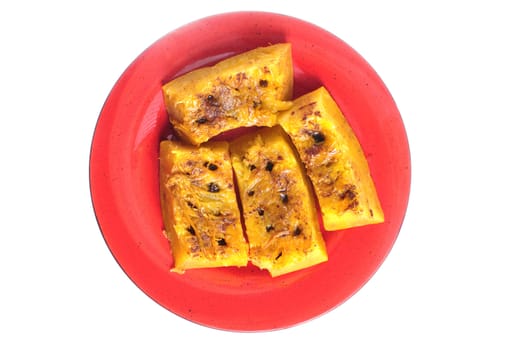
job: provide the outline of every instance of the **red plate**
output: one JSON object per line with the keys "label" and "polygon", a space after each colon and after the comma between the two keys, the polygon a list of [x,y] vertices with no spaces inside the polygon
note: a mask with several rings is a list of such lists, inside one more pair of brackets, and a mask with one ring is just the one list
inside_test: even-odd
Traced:
{"label": "red plate", "polygon": [[[245,331],[266,330],[288,327],[313,318],[337,306],[350,297],[366,283],[380,266],[396,240],[406,211],[410,185],[410,159],[407,138],[399,112],[385,85],[365,60],[344,42],[321,28],[292,17],[262,12],[240,12],[215,15],[186,25],[161,38],[140,55],[125,71],[112,90],[102,110],[94,134],[90,159],[90,182],[93,205],[99,225],[108,246],[119,264],[136,285],[159,304],[178,315],[199,324],[221,329]],[[266,272],[253,267],[192,270],[180,275],[169,272],[172,260],[168,243],[163,235],[158,189],[158,145],[169,129],[168,118],[164,107],[161,86],[175,76],[201,66],[208,65],[228,56],[261,46],[281,42],[291,42],[293,51],[296,96],[323,85],[330,91],[355,131],[365,151],[385,214],[386,223],[335,232],[324,232],[330,261],[321,265],[272,279]]]}

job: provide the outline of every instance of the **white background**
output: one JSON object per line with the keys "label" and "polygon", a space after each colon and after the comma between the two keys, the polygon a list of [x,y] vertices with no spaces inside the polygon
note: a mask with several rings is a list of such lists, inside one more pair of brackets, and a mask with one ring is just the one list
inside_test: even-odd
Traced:
{"label": "white background", "polygon": [[[519,1],[443,1],[434,3],[421,1],[323,1],[315,3],[276,1],[204,1],[62,2],[50,1],[4,1],[0,6],[0,235],[0,348],[136,349],[215,348],[243,349],[312,348],[393,349],[527,349],[527,224],[526,120],[527,116],[527,12]],[[285,330],[255,334],[223,332],[195,325],[168,312],[136,288],[113,259],[102,238],[92,210],[88,180],[89,149],[98,114],[112,86],[131,61],[159,37],[188,22],[211,14],[239,10],[262,10],[288,14],[326,28],[355,48],[378,72],[398,104],[409,138],[413,166],[411,195],[407,215],[396,244],[377,274],[355,296],[333,311],[307,323]]]}

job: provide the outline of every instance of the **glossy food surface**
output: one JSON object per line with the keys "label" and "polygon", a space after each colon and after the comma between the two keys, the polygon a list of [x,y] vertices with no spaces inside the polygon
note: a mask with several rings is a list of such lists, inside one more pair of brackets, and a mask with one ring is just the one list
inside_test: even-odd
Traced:
{"label": "glossy food surface", "polygon": [[248,261],[248,248],[244,238],[235,189],[228,143],[219,141],[206,143],[199,147],[185,144],[174,140],[163,140],[160,145],[160,184],[161,206],[165,231],[170,242],[174,259],[173,272],[184,273],[186,269],[209,267],[234,266],[246,266]]}
{"label": "glossy food surface", "polygon": [[[379,77],[363,58],[346,43],[319,27],[294,18],[270,13],[242,12],[213,16],[186,25],[166,35],[144,51],[125,71],[112,90],[102,110],[95,130],[90,157],[90,183],[94,210],[106,243],[119,264],[136,285],[159,304],[178,315],[201,325],[230,330],[267,330],[288,327],[320,315],[339,305],[359,290],[379,268],[396,240],[406,211],[410,184],[410,159],[407,138],[399,112],[389,92]],[[162,86],[176,76],[260,46],[285,42],[291,43],[294,71],[294,98],[324,85],[332,95],[355,132],[363,148],[385,215],[384,223],[340,231],[324,232],[329,261],[312,268],[273,278],[256,267],[241,268],[233,267],[187,271],[184,275],[169,272],[173,262],[168,242],[162,232],[163,228],[159,192],[159,143],[169,132],[169,122],[163,99]]]}
{"label": "glossy food surface", "polygon": [[236,175],[243,212],[246,234],[250,249],[250,259],[253,264],[269,271],[272,276],[277,276],[327,261],[327,257],[324,240],[320,231],[313,192],[302,165],[287,135],[279,125],[272,128],[263,128],[240,137],[231,143],[230,148],[233,165]]}
{"label": "glossy food surface", "polygon": [[321,87],[300,97],[295,100],[292,108],[282,113],[279,118],[280,123],[291,138],[300,156],[315,190],[322,214],[323,223],[326,230],[337,230],[379,223],[384,220],[383,212],[371,177],[367,159],[358,140],[338,106],[325,88]]}
{"label": "glossy food surface", "polygon": [[276,122],[276,113],[289,107],[293,91],[293,69],[290,43],[282,43],[273,45],[263,46],[225,59],[213,66],[197,69],[176,78],[163,86],[164,95],[170,120],[177,132],[191,143],[199,144],[223,132],[237,127],[258,126],[273,126]]}

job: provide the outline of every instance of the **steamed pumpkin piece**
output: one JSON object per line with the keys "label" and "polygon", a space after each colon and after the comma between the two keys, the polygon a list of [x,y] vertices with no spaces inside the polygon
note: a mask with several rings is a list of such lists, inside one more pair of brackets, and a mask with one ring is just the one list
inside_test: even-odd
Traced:
{"label": "steamed pumpkin piece", "polygon": [[323,87],[300,97],[294,101],[294,106],[289,110],[279,115],[279,122],[290,137],[300,156],[314,187],[322,214],[323,223],[326,230],[336,230],[384,222],[384,216],[366,158],[356,136],[336,103],[327,90]]}
{"label": "steamed pumpkin piece", "polygon": [[226,59],[213,66],[194,70],[171,81],[163,86],[164,99],[170,121],[176,131],[189,142],[198,145],[225,131],[245,126],[272,126],[276,124],[276,113],[291,106],[293,82],[293,68],[290,44],[283,43],[255,49]]}
{"label": "steamed pumpkin piece", "polygon": [[247,238],[249,243],[249,259],[254,265],[267,270],[274,277],[322,263],[328,259],[324,240],[319,228],[313,193],[307,178],[287,136],[280,126],[270,128],[262,128],[255,132],[241,137],[232,142],[230,147],[233,167],[235,171],[242,206]]}
{"label": "steamed pumpkin piece", "polygon": [[160,145],[160,186],[162,213],[165,231],[170,243],[174,259],[173,271],[181,273],[188,269],[227,266],[246,266],[248,262],[248,247],[243,234],[239,209],[237,203],[232,170],[227,142],[210,142],[199,147],[186,145],[175,141],[164,140]]}

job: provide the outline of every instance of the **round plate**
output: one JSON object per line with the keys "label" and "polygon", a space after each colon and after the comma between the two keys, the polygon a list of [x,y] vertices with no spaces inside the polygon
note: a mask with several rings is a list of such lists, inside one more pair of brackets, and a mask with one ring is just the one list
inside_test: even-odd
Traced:
{"label": "round plate", "polygon": [[[378,269],[396,240],[406,211],[410,185],[410,159],[407,138],[399,112],[385,85],[364,59],[344,42],[325,30],[299,19],[277,14],[257,12],[237,12],[211,16],[186,25],[166,35],[146,49],[126,70],[114,86],[103,107],[94,134],[90,158],[90,183],[93,205],[99,225],[108,246],[118,263],[135,284],[156,302],[179,316],[202,325],[226,330],[251,331],[285,328],[305,321],[322,314],[342,303],[360,289]],[[385,215],[385,223],[334,232],[324,232],[329,258],[328,262],[306,269],[275,278],[255,267],[188,270],[184,275],[168,272],[173,263],[168,242],[162,232],[163,227],[160,208],[158,170],[159,143],[170,130],[161,89],[162,85],[178,75],[199,67],[212,64],[226,57],[258,47],[281,42],[291,42],[295,72],[295,97],[324,85],[338,103],[363,146]]]}

